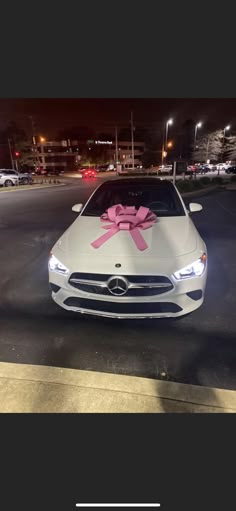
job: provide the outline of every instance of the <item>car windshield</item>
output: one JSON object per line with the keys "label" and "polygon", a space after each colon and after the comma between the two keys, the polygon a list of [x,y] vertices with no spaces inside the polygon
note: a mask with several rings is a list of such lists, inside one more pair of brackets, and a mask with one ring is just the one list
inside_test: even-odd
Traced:
{"label": "car windshield", "polygon": [[100,216],[109,208],[114,205],[119,204],[126,206],[135,206],[137,209],[141,206],[147,207],[160,217],[180,216],[184,216],[185,212],[175,188],[169,183],[160,182],[156,184],[152,182],[148,184],[138,183],[114,183],[105,183],[99,187],[89,201],[82,214],[84,216]]}

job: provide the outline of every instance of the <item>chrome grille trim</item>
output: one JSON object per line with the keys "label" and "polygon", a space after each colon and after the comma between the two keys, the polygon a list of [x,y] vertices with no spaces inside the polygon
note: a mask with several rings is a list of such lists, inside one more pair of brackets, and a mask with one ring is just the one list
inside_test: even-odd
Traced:
{"label": "chrome grille trim", "polygon": [[[124,297],[139,296],[158,295],[166,293],[175,287],[169,278],[165,276],[150,276],[130,275],[128,276],[124,276],[128,285],[127,292],[123,295]],[[72,273],[72,274],[68,281],[70,285],[85,293],[96,295],[111,295],[112,294],[109,289],[109,280],[115,275],[109,275],[101,274],[101,280],[98,280],[99,274],[95,274],[96,279],[93,279],[93,274],[84,274],[85,278],[83,278],[83,273]]]}

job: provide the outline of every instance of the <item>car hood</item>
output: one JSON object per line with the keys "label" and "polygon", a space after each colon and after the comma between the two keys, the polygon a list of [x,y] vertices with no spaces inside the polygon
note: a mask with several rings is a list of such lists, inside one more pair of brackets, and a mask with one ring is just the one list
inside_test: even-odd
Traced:
{"label": "car hood", "polygon": [[129,232],[125,231],[120,231],[113,236],[98,249],[92,248],[91,243],[106,232],[102,227],[107,224],[102,224],[99,217],[93,217],[79,216],[73,224],[69,227],[56,244],[54,248],[58,249],[64,253],[63,261],[67,262],[69,266],[74,266],[74,260],[85,256],[91,259],[106,259],[113,258],[117,256],[129,258],[140,258],[144,261],[154,257],[160,259],[171,259],[194,252],[197,247],[197,240],[199,235],[192,221],[189,216],[174,217],[166,218],[159,218],[157,223],[148,229],[140,231],[148,246],[146,250],[142,251],[138,250]]}

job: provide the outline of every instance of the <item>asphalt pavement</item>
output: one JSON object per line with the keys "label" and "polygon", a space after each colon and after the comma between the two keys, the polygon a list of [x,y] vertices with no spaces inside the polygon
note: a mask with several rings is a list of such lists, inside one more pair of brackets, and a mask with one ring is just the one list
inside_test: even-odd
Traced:
{"label": "asphalt pavement", "polygon": [[143,377],[227,389],[236,389],[236,298],[235,294],[236,280],[236,226],[236,191],[219,191],[197,199],[204,207],[203,211],[194,215],[193,219],[208,247],[209,259],[209,274],[205,301],[202,307],[190,315],[178,319],[144,320],[113,320],[81,315],[64,311],[52,301],[48,284],[47,265],[49,251],[58,238],[76,217],[71,208],[73,204],[84,202],[101,179],[89,182],[78,179],[73,184],[60,187],[0,194],[0,261],[1,267],[0,298],[0,361],[53,366]]}

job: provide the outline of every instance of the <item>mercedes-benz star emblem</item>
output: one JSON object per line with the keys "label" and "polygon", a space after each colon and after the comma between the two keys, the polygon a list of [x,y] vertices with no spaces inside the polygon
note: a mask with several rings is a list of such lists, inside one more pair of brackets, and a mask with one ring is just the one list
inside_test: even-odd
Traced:
{"label": "mercedes-benz star emblem", "polygon": [[110,293],[116,296],[121,296],[127,293],[129,285],[127,280],[124,277],[120,276],[111,276],[107,283],[108,291],[109,289]]}

